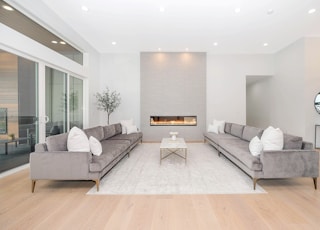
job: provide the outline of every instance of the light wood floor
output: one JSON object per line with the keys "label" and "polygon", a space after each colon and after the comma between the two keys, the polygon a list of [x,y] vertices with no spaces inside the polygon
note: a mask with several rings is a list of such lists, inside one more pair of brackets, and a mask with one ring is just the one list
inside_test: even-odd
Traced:
{"label": "light wood floor", "polygon": [[34,195],[30,191],[29,169],[25,169],[12,175],[0,179],[0,229],[47,229],[108,229],[112,230],[123,229],[127,230],[136,229],[144,229],[148,230],[157,229],[162,230],[171,229],[175,230],[237,229],[304,229],[320,229],[320,190],[314,190],[312,179],[308,178],[281,180],[262,180],[258,182],[268,193],[256,195],[136,195],[119,196],[104,195],[98,196],[85,194],[95,183],[87,181],[38,181]]}

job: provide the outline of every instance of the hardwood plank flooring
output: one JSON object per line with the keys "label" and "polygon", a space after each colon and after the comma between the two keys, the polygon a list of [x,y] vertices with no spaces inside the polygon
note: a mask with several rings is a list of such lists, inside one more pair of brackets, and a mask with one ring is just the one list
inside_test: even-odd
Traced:
{"label": "hardwood plank flooring", "polygon": [[37,181],[35,193],[31,193],[31,183],[29,177],[29,169],[25,169],[16,173],[0,179],[0,230],[15,229],[94,229],[104,229],[119,230],[126,229],[153,230],[226,229],[320,229],[320,190],[314,190],[312,178],[301,178],[281,180],[262,180],[258,182],[267,192],[267,194],[211,195],[92,195],[85,194],[95,183],[88,181]]}

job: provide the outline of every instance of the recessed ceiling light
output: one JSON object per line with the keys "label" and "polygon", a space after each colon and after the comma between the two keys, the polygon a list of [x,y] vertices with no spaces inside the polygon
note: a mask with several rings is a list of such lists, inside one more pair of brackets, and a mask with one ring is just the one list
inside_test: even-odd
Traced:
{"label": "recessed ceiling light", "polygon": [[158,48],[158,51],[161,51],[161,48]]}
{"label": "recessed ceiling light", "polygon": [[86,12],[89,11],[88,7],[84,5],[81,7],[82,10]]}
{"label": "recessed ceiling light", "polygon": [[216,42],[213,43],[214,46],[218,46],[218,43]]}
{"label": "recessed ceiling light", "polygon": [[7,5],[3,5],[2,8],[4,8],[4,9],[9,11],[13,11],[15,10],[11,7]]}
{"label": "recessed ceiling light", "polygon": [[164,12],[165,11],[165,7],[162,7],[162,5],[159,9],[160,12]]}
{"label": "recessed ceiling light", "polygon": [[235,8],[234,12],[235,10],[235,13],[240,13],[241,9],[239,8]]}
{"label": "recessed ceiling light", "polygon": [[268,15],[270,15],[274,13],[274,10],[272,9],[268,9],[267,12]]}
{"label": "recessed ceiling light", "polygon": [[59,43],[57,41],[53,40],[52,39],[51,43],[55,44]]}
{"label": "recessed ceiling light", "polygon": [[267,43],[263,43],[263,46],[266,47],[270,44]]}
{"label": "recessed ceiling light", "polygon": [[316,9],[312,8],[314,9],[311,9],[307,12],[310,14],[312,14],[316,12]]}
{"label": "recessed ceiling light", "polygon": [[117,43],[115,41],[110,44],[115,45],[117,44]]}
{"label": "recessed ceiling light", "polygon": [[185,51],[189,51],[189,48],[185,48]]}
{"label": "recessed ceiling light", "polygon": [[60,40],[60,44],[65,45],[66,43],[67,42],[61,41]]}

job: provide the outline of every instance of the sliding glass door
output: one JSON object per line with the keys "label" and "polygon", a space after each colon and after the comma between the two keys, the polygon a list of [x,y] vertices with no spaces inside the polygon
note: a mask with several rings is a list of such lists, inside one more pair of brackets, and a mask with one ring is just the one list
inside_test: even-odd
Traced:
{"label": "sliding glass door", "polygon": [[46,67],[46,81],[45,93],[46,97],[45,101],[46,119],[46,137],[49,136],[67,132],[71,128],[74,126],[81,128],[83,128],[83,80],[67,74],[61,71],[48,67]]}
{"label": "sliding glass door", "polygon": [[37,63],[2,50],[0,50],[0,172],[10,169],[29,162],[29,155],[38,139],[38,101],[37,94],[38,65]]}

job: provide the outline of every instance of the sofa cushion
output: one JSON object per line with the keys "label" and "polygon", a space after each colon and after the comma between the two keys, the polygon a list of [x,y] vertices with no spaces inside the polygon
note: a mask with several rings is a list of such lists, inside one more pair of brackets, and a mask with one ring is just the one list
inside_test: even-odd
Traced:
{"label": "sofa cushion", "polygon": [[52,136],[47,137],[46,140],[47,150],[50,151],[67,151],[67,147],[68,133],[62,133],[64,134],[60,134]]}
{"label": "sofa cushion", "polygon": [[130,142],[126,140],[113,140],[107,139],[109,140],[105,140],[101,141],[101,143],[103,151],[101,155],[97,156],[93,155],[92,160],[92,162],[89,167],[91,172],[99,172],[109,165],[110,163],[128,149],[130,145]]}
{"label": "sofa cushion", "polygon": [[219,134],[219,126],[215,125],[209,124],[207,132],[208,131],[210,133],[214,133]]}
{"label": "sofa cushion", "polygon": [[96,126],[96,127],[85,129],[83,130],[89,139],[91,135],[92,136],[96,138],[96,139],[100,141],[104,139],[104,134],[103,127],[101,126]]}
{"label": "sofa cushion", "polygon": [[267,151],[274,150],[282,150],[283,148],[284,139],[283,137],[283,133],[279,128],[275,128],[271,126],[270,126],[266,129],[265,129],[261,137],[261,140],[263,144],[263,149]]}
{"label": "sofa cushion", "polygon": [[229,133],[230,134],[231,133],[231,129],[232,123],[230,123],[226,122],[225,125],[225,133]]}
{"label": "sofa cushion", "polygon": [[133,125],[133,119],[128,119],[130,120],[122,120],[120,121],[122,130],[122,134],[126,134],[127,132],[127,126]]}
{"label": "sofa cushion", "polygon": [[240,161],[250,169],[253,170],[262,170],[262,164],[261,164],[259,156],[254,156],[250,153],[249,148],[249,142],[236,138],[238,139],[221,139],[220,142],[220,147],[221,147],[232,155],[237,159]]}
{"label": "sofa cushion", "polygon": [[122,134],[116,135],[109,139],[110,140],[126,140],[130,142],[130,144],[132,144],[136,142],[141,138],[142,138],[142,132],[136,132],[138,133],[126,134]]}
{"label": "sofa cushion", "polygon": [[67,147],[68,151],[79,152],[90,152],[90,147],[88,138],[84,132],[84,131],[76,127],[73,127],[68,134]]}
{"label": "sofa cushion", "polygon": [[242,138],[242,135],[244,127],[243,125],[236,124],[232,124],[231,127],[231,131],[230,133],[235,136],[241,138]]}
{"label": "sofa cushion", "polygon": [[226,133],[224,134],[220,134],[209,132],[205,133],[204,132],[204,136],[211,140],[213,142],[217,144],[218,145],[219,145],[219,141],[222,139],[237,139],[237,137],[231,135]]}
{"label": "sofa cushion", "polygon": [[303,143],[302,137],[295,136],[287,134],[283,134],[284,140],[283,150],[284,149],[302,149],[302,141]]}
{"label": "sofa cushion", "polygon": [[90,136],[89,140],[90,150],[93,155],[97,155],[97,156],[101,155],[102,151],[102,146],[99,140],[98,141],[95,137],[91,136]]}
{"label": "sofa cushion", "polygon": [[242,139],[249,141],[251,141],[256,135],[259,138],[261,138],[262,132],[263,134],[263,130],[262,129],[250,126],[245,126],[243,130]]}
{"label": "sofa cushion", "polygon": [[116,131],[115,135],[121,134],[122,132],[122,127],[120,123],[114,124],[115,126],[115,131]]}
{"label": "sofa cushion", "polygon": [[254,136],[256,137],[253,137],[249,144],[249,148],[250,152],[253,156],[257,156],[260,155],[263,150],[263,145],[261,141],[258,136]]}
{"label": "sofa cushion", "polygon": [[225,126],[225,121],[223,120],[214,120],[213,123],[213,125],[218,127],[219,134],[220,133],[226,133],[224,132]]}
{"label": "sofa cushion", "polygon": [[115,126],[113,123],[112,125],[108,125],[103,127],[104,137],[104,139],[108,139],[113,136],[116,135],[116,131]]}

